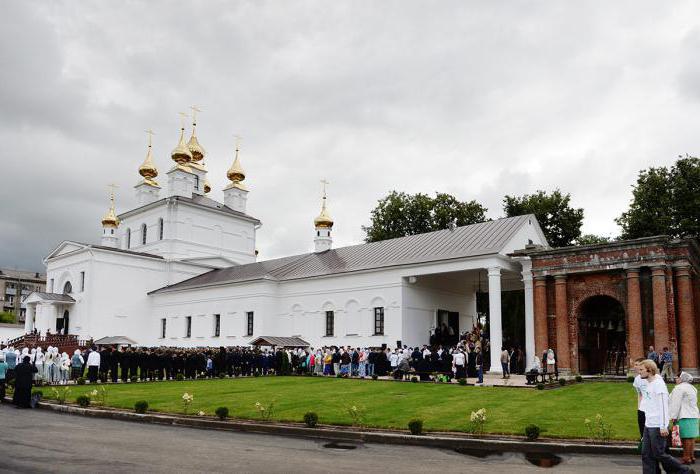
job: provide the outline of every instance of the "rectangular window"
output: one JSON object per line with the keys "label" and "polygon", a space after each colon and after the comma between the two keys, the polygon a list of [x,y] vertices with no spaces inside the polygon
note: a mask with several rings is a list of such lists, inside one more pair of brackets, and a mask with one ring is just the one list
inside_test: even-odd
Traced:
{"label": "rectangular window", "polygon": [[374,335],[384,335],[384,307],[375,307],[374,310]]}
{"label": "rectangular window", "polygon": [[195,178],[195,182],[194,186],[195,190],[199,190],[199,177],[200,176],[196,175],[193,177]]}
{"label": "rectangular window", "polygon": [[220,335],[220,314],[215,314],[214,317],[214,337],[219,337]]}
{"label": "rectangular window", "polygon": [[49,293],[53,293],[54,285],[54,279],[52,279],[54,278],[50,279],[50,282]]}
{"label": "rectangular window", "polygon": [[326,311],[326,328],[325,335],[328,336],[333,336],[334,334],[334,312],[332,311]]}
{"label": "rectangular window", "polygon": [[248,336],[252,336],[254,331],[254,313],[252,312],[248,312],[246,313],[247,321],[247,331],[246,335]]}
{"label": "rectangular window", "polygon": [[166,318],[162,318],[161,321],[161,338],[165,338],[166,336]]}
{"label": "rectangular window", "polygon": [[85,273],[86,272],[82,271],[80,273],[80,291],[83,292],[85,288]]}
{"label": "rectangular window", "polygon": [[164,230],[164,221],[161,217],[159,220],[159,240],[163,240]]}
{"label": "rectangular window", "polygon": [[192,337],[191,336],[192,321],[192,317],[191,316],[187,316],[185,319],[186,323],[186,333],[185,337],[188,338]]}

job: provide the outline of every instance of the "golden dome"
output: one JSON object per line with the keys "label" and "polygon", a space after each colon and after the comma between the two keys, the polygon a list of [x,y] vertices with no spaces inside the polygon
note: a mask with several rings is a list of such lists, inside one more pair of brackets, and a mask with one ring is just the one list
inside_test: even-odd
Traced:
{"label": "golden dome", "polygon": [[316,228],[327,228],[329,229],[333,227],[334,223],[326,208],[326,197],[324,192],[322,204],[322,209],[320,214],[314,220],[314,224]]}
{"label": "golden dome", "polygon": [[103,217],[101,222],[103,227],[112,228],[117,228],[120,222],[115,212],[114,201],[114,195],[112,192],[111,197],[111,203],[110,208],[106,214]]}
{"label": "golden dome", "polygon": [[234,162],[227,172],[228,179],[232,182],[228,187],[236,187],[245,190],[246,188],[242,183],[245,179],[245,173],[240,163],[239,154],[239,149],[240,148],[236,147],[235,156]]}
{"label": "golden dome", "polygon": [[187,142],[187,147],[191,154],[193,162],[201,161],[204,157],[205,151],[199,143],[196,134],[196,124],[197,123],[193,122],[192,134],[188,143]]}
{"label": "golden dome", "polygon": [[205,194],[210,192],[211,190],[211,186],[208,180],[205,178],[203,187],[204,191]]}
{"label": "golden dome", "polygon": [[192,162],[193,156],[189,149],[184,140],[184,125],[181,129],[181,134],[179,142],[175,149],[171,152],[171,157],[176,163],[182,167],[187,168],[188,163]]}
{"label": "golden dome", "polygon": [[158,186],[158,183],[154,180],[158,176],[158,172],[154,164],[152,154],[152,150],[151,143],[149,142],[147,155],[144,161],[139,168],[139,174],[144,178],[144,182],[150,185],[154,186]]}

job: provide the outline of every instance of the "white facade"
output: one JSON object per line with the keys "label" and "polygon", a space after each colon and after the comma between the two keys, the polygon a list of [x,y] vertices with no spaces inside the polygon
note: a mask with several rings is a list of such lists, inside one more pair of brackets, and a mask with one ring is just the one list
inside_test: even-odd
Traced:
{"label": "white facade", "polygon": [[[438,311],[458,314],[459,331],[470,330],[477,319],[477,289],[488,290],[492,345],[501,346],[501,290],[526,289],[526,346],[528,363],[535,354],[529,259],[509,257],[514,250],[547,243],[534,216],[524,216],[378,243],[333,250],[330,233],[333,221],[324,213],[315,222],[316,253],[256,264],[255,241],[260,221],[245,214],[248,193],[240,184],[240,174],[231,174],[238,180],[226,190],[225,204],[211,200],[195,187],[195,175],[201,184],[206,174],[189,172],[177,167],[168,172],[170,187],[166,197],[159,199],[155,188],[135,187],[141,206],[118,216],[120,221],[107,247],[65,241],[47,257],[47,292],[29,296],[25,331],[54,332],[67,324],[69,333],[85,339],[124,335],[145,346],[224,346],[245,345],[258,336],[299,336],[314,346],[347,345],[368,347],[428,344],[431,331],[439,324]],[[356,265],[367,253],[375,252],[378,264]],[[492,352],[492,371],[499,371],[498,350]],[[475,243],[496,242],[476,249],[462,243],[465,239]],[[307,264],[311,270],[297,274],[293,270]],[[393,262],[384,258],[388,252],[395,256]],[[452,253],[439,249],[453,245]],[[230,270],[239,277],[226,276]]]}

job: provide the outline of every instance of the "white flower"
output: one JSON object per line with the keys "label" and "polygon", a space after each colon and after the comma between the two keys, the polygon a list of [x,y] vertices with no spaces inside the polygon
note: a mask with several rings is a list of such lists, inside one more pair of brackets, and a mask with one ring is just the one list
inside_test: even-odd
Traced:
{"label": "white flower", "polygon": [[98,396],[98,392],[97,390],[93,390],[91,393],[91,394],[93,397],[97,397]]}
{"label": "white flower", "polygon": [[199,411],[198,414],[198,416],[205,416],[205,412],[203,411]]}
{"label": "white flower", "polygon": [[257,408],[260,408],[261,406],[260,402],[256,402],[255,405]]}

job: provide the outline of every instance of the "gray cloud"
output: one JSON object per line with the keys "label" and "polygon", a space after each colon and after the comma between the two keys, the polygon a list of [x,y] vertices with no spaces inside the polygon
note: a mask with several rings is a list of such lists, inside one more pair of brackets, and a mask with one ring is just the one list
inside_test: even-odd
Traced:
{"label": "gray cloud", "polygon": [[392,189],[414,192],[448,191],[465,200],[478,199],[489,207],[489,216],[500,217],[502,196],[559,187],[586,211],[585,232],[617,234],[613,219],[626,208],[638,169],[671,163],[679,153],[697,154],[698,74],[696,55],[700,29],[689,20],[700,17],[700,7],[690,1],[662,5],[655,2],[513,3],[395,1],[391,2],[190,2],[64,3],[10,2],[4,8],[4,28],[0,29],[0,132],[3,185],[0,189],[0,265],[40,269],[42,257],[63,239],[97,241],[100,233],[99,221],[107,206],[107,183],[117,182],[119,210],[133,206],[137,169],[145,154],[144,128],[153,128],[156,163],[162,173],[169,167],[169,153],[177,141],[178,113],[194,102],[204,109],[199,120],[199,138],[206,150],[214,198],[221,199],[236,133],[243,136],[242,160],[248,174],[249,212],[265,222],[257,240],[263,259],[312,249],[312,221],[319,209],[319,178],[329,178],[330,209],[336,221],[335,245],[358,243],[374,203]]}

